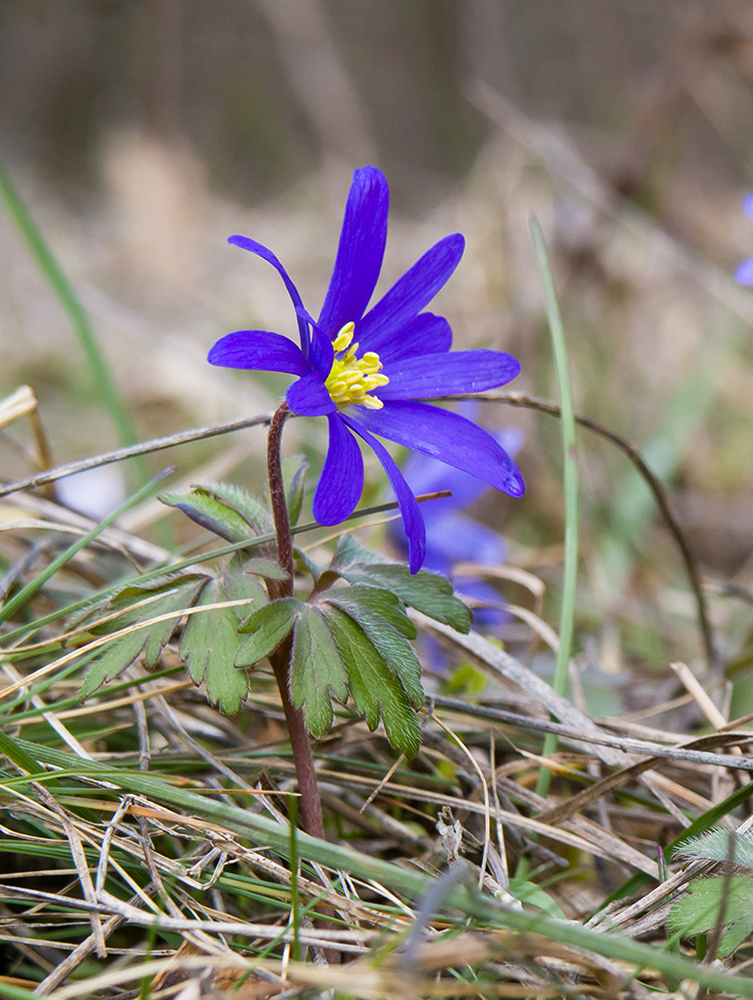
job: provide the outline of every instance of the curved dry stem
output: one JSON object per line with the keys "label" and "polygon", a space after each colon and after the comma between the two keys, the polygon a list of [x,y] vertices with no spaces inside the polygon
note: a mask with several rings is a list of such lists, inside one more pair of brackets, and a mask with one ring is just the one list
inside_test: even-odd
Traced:
{"label": "curved dry stem", "polygon": [[[670,506],[667,494],[662,484],[646,463],[635,445],[622,436],[588,417],[575,413],[575,420],[577,424],[608,440],[616,446],[630,459],[646,482],[653,495],[662,516],[680,552],[696,605],[696,614],[706,663],[711,671],[719,665],[713,630],[695,556]],[[502,402],[508,405],[532,409],[560,417],[560,407],[551,401],[518,393],[506,393],[497,395],[481,394],[442,397],[446,399],[462,400],[470,398],[488,402]]]}

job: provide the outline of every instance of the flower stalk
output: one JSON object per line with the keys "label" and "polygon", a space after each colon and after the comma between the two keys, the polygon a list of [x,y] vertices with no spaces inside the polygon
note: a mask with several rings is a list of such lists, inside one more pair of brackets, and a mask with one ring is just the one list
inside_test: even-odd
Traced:
{"label": "flower stalk", "polygon": [[[324,839],[324,831],[320,797],[309,736],[305,727],[302,713],[293,706],[290,695],[289,684],[292,642],[289,636],[269,657],[279,691],[290,738],[301,800],[301,813],[305,830],[312,836]],[[277,539],[278,563],[288,574],[288,578],[282,581],[268,580],[268,587],[273,600],[292,596],[294,571],[292,537],[280,456],[282,430],[290,411],[284,400],[272,418],[267,443],[267,467],[270,499]]]}

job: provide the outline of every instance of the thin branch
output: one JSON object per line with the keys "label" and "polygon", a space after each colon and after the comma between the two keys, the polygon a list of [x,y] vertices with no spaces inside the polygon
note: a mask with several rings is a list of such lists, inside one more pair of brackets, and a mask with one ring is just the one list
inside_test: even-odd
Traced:
{"label": "thin branch", "polygon": [[0,498],[18,491],[39,487],[74,474],[128,459],[203,439],[221,435],[250,427],[270,424],[272,417],[271,412],[260,415],[182,432],[162,438],[153,439],[136,445],[111,451],[89,458],[70,463],[22,480],[0,487]]}
{"label": "thin branch", "polygon": [[[577,747],[583,743],[616,748],[628,754],[641,754],[658,759],[665,758],[705,766],[730,768],[736,770],[753,771],[753,758],[713,752],[712,748],[750,744],[752,734],[745,732],[714,734],[690,740],[686,744],[674,745],[663,745],[647,740],[612,735],[603,731],[585,732],[564,724],[545,719],[538,719],[484,705],[473,704],[447,696],[434,695],[431,699],[427,699],[427,707],[436,706],[478,719],[483,719],[513,726],[522,730],[554,734]],[[697,746],[711,747],[712,750],[693,749]]]}

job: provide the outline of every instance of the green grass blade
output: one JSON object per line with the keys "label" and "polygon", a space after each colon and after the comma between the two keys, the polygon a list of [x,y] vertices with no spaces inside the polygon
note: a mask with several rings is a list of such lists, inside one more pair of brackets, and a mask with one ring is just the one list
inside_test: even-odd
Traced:
{"label": "green grass blade", "polygon": [[9,983],[0,982],[0,997],[10,1000],[38,1000],[39,995],[35,992],[30,991],[13,985]]}
{"label": "green grass blade", "polygon": [[[700,965],[686,956],[664,952],[652,945],[634,941],[622,933],[597,931],[569,922],[507,908],[487,896],[459,887],[448,892],[445,904],[490,926],[507,927],[526,933],[540,934],[549,940],[592,951],[607,958],[630,963],[638,970],[655,969],[664,975],[697,983],[725,994],[753,999],[753,979]],[[286,858],[290,851],[290,827],[247,809],[189,791],[149,774],[82,760],[66,752],[17,739],[13,743],[38,761],[115,783],[119,788],[187,810],[192,815],[226,826],[255,843],[268,845]],[[299,831],[296,835],[297,854],[300,858],[317,862],[364,880],[372,879],[393,890],[417,899],[424,897],[434,882],[430,876],[363,853],[350,846],[320,840]],[[29,777],[47,785],[53,776],[46,771]]]}
{"label": "green grass blade", "polygon": [[[106,410],[116,430],[121,445],[135,444],[138,438],[123,401],[111,375],[109,367],[87,315],[72,286],[60,267],[53,253],[7,173],[0,163],[0,193],[10,216],[25,240],[40,269],[68,315],[77,334],[90,369],[92,378]],[[139,473],[142,480],[148,478],[148,468],[143,459],[139,459]]]}
{"label": "green grass blade", "polygon": [[[179,561],[164,563],[145,573],[125,577],[114,583],[91,593],[86,599],[53,612],[35,621],[20,626],[2,636],[7,648],[3,649],[4,656],[13,657],[13,651],[8,644],[17,641],[62,618],[75,613],[96,600],[103,600],[113,595],[127,585],[143,585],[168,573],[176,573],[201,563],[221,558],[242,550],[261,546],[275,541],[276,535],[270,533],[220,547],[201,554],[193,554],[189,557]],[[360,509],[349,515],[344,524],[360,519],[372,514],[396,510],[397,505],[395,501]],[[321,529],[322,525],[312,521],[294,527],[290,530],[294,536]],[[436,496],[445,495],[440,492]]]}
{"label": "green grass blade", "polygon": [[4,622],[23,605],[64,565],[126,511],[153,493],[166,474],[174,470],[169,468],[156,476],[88,532],[79,538],[53,561],[13,597],[0,607],[0,623]]}
{"label": "green grass blade", "polygon": [[[579,521],[578,477],[574,407],[568,369],[568,361],[564,331],[542,231],[537,219],[533,215],[530,220],[530,227],[544,290],[548,322],[551,336],[560,401],[563,455],[563,480],[565,504],[565,550],[559,634],[559,646],[552,686],[558,694],[565,695],[568,685],[568,668],[572,650],[578,567]],[[557,736],[547,736],[542,750],[545,756],[554,752],[557,746]],[[538,793],[545,796],[548,789],[550,771],[542,771]]]}

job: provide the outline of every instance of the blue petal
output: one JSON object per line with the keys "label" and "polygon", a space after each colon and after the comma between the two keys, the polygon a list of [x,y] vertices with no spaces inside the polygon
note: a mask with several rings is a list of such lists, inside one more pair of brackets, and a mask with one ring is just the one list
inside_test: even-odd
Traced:
{"label": "blue petal", "polygon": [[425,568],[449,578],[455,565],[462,563],[470,563],[484,567],[500,567],[506,558],[506,545],[503,539],[493,530],[470,519],[452,512],[444,516],[434,516],[431,512],[443,503],[439,501],[422,504],[422,513],[426,525],[427,541],[427,554]]}
{"label": "blue petal", "polygon": [[[452,491],[452,496],[433,502],[427,506],[423,517],[428,522],[435,517],[446,516],[438,511],[459,510],[468,507],[490,489],[489,485],[476,477],[423,454],[416,454],[403,466],[403,472],[415,494],[419,495],[448,490]],[[434,514],[435,508],[438,513]]]}
{"label": "blue petal", "polygon": [[460,234],[453,234],[438,242],[411,267],[356,326],[356,339],[361,343],[362,349],[380,353],[395,339],[406,322],[416,316],[434,297],[447,281],[457,266],[464,250],[464,237]]}
{"label": "blue petal", "polygon": [[452,344],[452,331],[446,319],[431,313],[422,313],[410,320],[395,333],[393,340],[381,350],[380,358],[384,364],[389,364],[401,359],[415,356],[449,351]]}
{"label": "blue petal", "polygon": [[456,502],[454,485],[456,479],[472,479],[482,491],[489,488],[486,484],[439,461],[422,454],[416,453],[411,455],[402,467],[403,473],[415,495],[429,494],[443,490],[452,490],[454,496],[442,498],[428,505],[424,516],[426,520],[430,517],[434,508],[440,506],[445,510],[449,507],[456,509],[462,505]]}
{"label": "blue petal", "polygon": [[291,410],[300,415],[313,417],[333,413],[337,408],[324,384],[321,374],[316,370],[310,372],[289,387],[286,394],[286,400]]}
{"label": "blue petal", "polygon": [[315,520],[324,525],[339,524],[352,513],[362,493],[364,480],[363,459],[357,442],[344,423],[339,414],[328,415],[329,429],[329,446],[323,469],[314,495],[312,509]]}
{"label": "blue petal", "polygon": [[473,607],[474,627],[495,628],[510,621],[510,613],[504,610],[504,602],[500,595],[492,586],[477,578],[462,576],[453,576],[452,583],[461,597],[469,597],[492,606],[490,607]]}
{"label": "blue petal", "polygon": [[753,192],[747,194],[742,200],[742,207],[744,212],[751,218],[753,218]]}
{"label": "blue petal", "polygon": [[385,367],[383,373],[389,377],[390,382],[373,393],[383,400],[402,400],[420,398],[433,398],[454,393],[477,392],[503,385],[515,378],[520,372],[520,363],[508,353],[486,350],[470,350],[407,358]]}
{"label": "blue petal", "polygon": [[[448,490],[452,490],[452,496],[432,503],[425,507],[423,513],[427,526],[436,520],[455,516],[454,512],[469,507],[491,488],[476,476],[452,467],[437,459],[415,452],[402,467],[403,474],[416,495]],[[507,453],[513,457],[521,447],[524,434],[516,425],[489,432]],[[465,401],[458,410],[462,416],[474,422],[478,412],[478,404],[474,401]]]}
{"label": "blue petal", "polygon": [[333,273],[319,318],[319,327],[333,339],[344,325],[361,318],[372,295],[380,272],[386,241],[389,191],[386,179],[379,169],[369,166],[355,172],[348,198]]}
{"label": "blue petal", "polygon": [[426,554],[426,530],[418,503],[398,467],[383,445],[361,426],[343,415],[343,420],[372,448],[387,474],[396,496],[401,513],[408,543],[409,565],[411,573],[416,573],[422,567]]}
{"label": "blue petal", "polygon": [[284,372],[295,375],[305,375],[312,369],[300,348],[287,338],[273,332],[261,331],[237,331],[223,337],[213,345],[208,354],[208,362],[214,365],[233,368]]}
{"label": "blue petal", "polygon": [[381,410],[369,410],[362,406],[352,407],[349,416],[355,424],[407,447],[429,455],[479,478],[514,497],[520,497],[525,491],[525,483],[517,465],[491,435],[459,415],[424,403],[407,401],[387,401]]}
{"label": "blue petal", "polygon": [[739,283],[745,285],[753,285],[753,258],[750,258],[739,264],[734,273],[735,280]]}
{"label": "blue petal", "polygon": [[283,280],[295,308],[299,329],[301,348],[307,356],[309,348],[309,338],[308,323],[310,319],[304,307],[298,290],[282,264],[273,252],[259,243],[247,237],[235,235],[228,238],[229,243],[256,254],[276,268]]}
{"label": "blue petal", "polygon": [[309,356],[312,367],[318,371],[325,381],[331,370],[334,358],[334,349],[331,341],[315,324],[312,329],[311,345]]}
{"label": "blue petal", "polygon": [[480,566],[497,567],[503,563],[506,555],[506,545],[502,538],[490,528],[455,512],[450,512],[447,516],[435,519],[429,515],[433,504],[427,502],[425,506],[424,516],[427,523],[427,536],[430,554],[437,550],[452,565],[463,562],[473,563]]}

